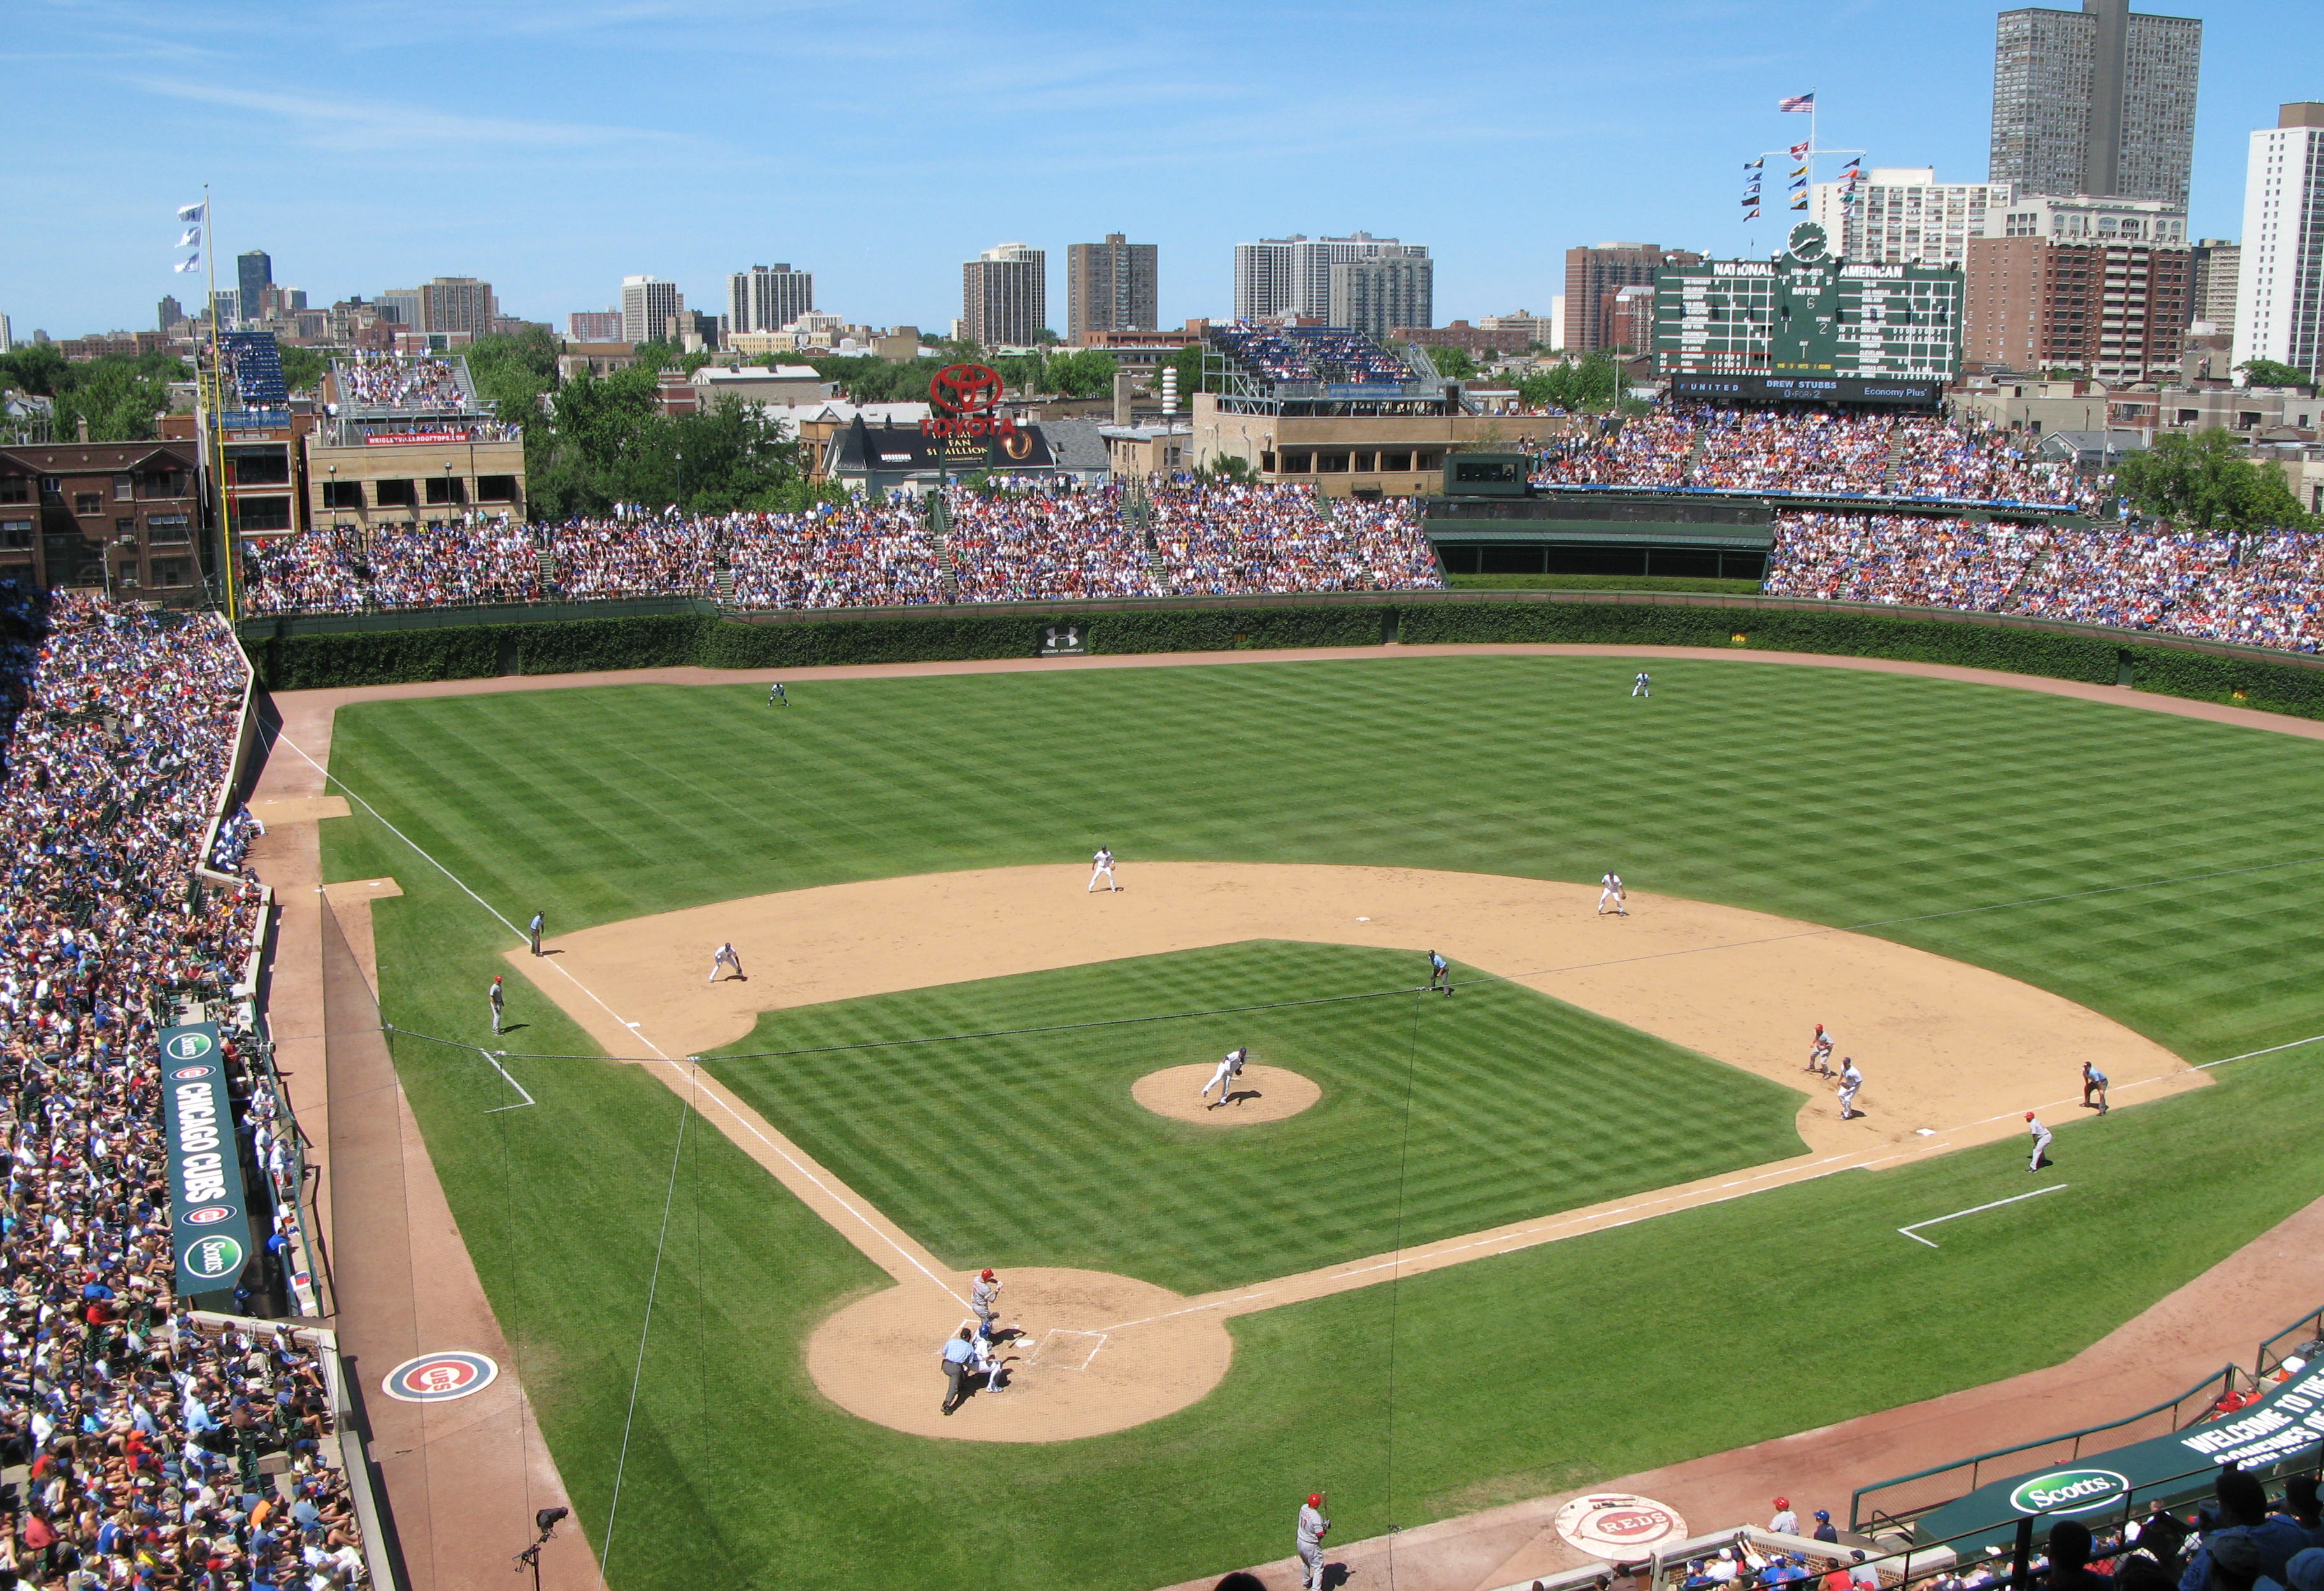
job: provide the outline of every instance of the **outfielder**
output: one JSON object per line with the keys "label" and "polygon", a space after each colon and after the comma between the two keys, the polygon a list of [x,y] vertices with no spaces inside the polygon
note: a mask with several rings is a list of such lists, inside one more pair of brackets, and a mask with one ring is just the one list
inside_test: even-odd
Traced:
{"label": "outfielder", "polygon": [[2046,1154],[2052,1142],[2052,1132],[2041,1121],[2034,1111],[2027,1111],[2025,1117],[2032,1141],[2032,1152],[2028,1173],[2037,1173],[2046,1162]]}
{"label": "outfielder", "polygon": [[1115,857],[1109,848],[1102,846],[1093,857],[1093,875],[1085,892],[1095,892],[1101,878],[1104,880],[1110,891],[1117,891],[1120,888],[1115,878]]}
{"label": "outfielder", "polygon": [[1828,1078],[1832,1075],[1830,1060],[1834,1045],[1833,1041],[1821,1023],[1815,1025],[1810,1056],[1805,1069]]}
{"label": "outfielder", "polygon": [[788,698],[784,688],[779,681],[770,682],[770,690],[769,699],[769,705],[788,706]]}
{"label": "outfielder", "polygon": [[971,1286],[970,1305],[981,1325],[981,1334],[988,1338],[991,1336],[996,1320],[998,1294],[1002,1285],[991,1268],[984,1268]]}
{"label": "outfielder", "polygon": [[729,968],[736,979],[747,980],[740,962],[739,956],[729,941],[722,943],[714,953],[713,962],[707,981],[715,983],[720,979],[722,968]]}
{"label": "outfielder", "polygon": [[1220,1095],[1217,1100],[1206,1105],[1206,1108],[1213,1108],[1229,1102],[1235,1084],[1242,1073],[1248,1054],[1247,1047],[1240,1046],[1225,1053],[1212,1077],[1198,1092],[1198,1099],[1206,1099],[1212,1090],[1216,1087]]}
{"label": "outfielder", "polygon": [[1296,1526],[1296,1550],[1302,1566],[1304,1591],[1322,1591],[1323,1579],[1323,1539],[1331,1527],[1331,1522],[1322,1511],[1325,1501],[1325,1494],[1319,1492],[1310,1494],[1298,1513]]}
{"label": "outfielder", "polygon": [[1841,1119],[1850,1119],[1856,1113],[1852,1108],[1862,1083],[1862,1076],[1850,1057],[1843,1057],[1840,1080],[1839,1099]]}
{"label": "outfielder", "polygon": [[2081,1064],[2083,1093],[2082,1107],[2092,1108],[2095,1095],[2095,1107],[2102,1116],[2109,1109],[2107,1096],[2108,1080],[2105,1074],[2096,1070],[2093,1064],[2086,1060]]}
{"label": "outfielder", "polygon": [[1428,953],[1431,971],[1429,983],[1427,987],[1430,991],[1442,991],[1449,997],[1453,990],[1449,979],[1449,965],[1439,952],[1431,950]]}
{"label": "outfielder", "polygon": [[502,976],[495,974],[488,989],[488,1000],[493,1032],[496,1035],[502,1035],[504,1003],[504,994]]}
{"label": "outfielder", "polygon": [[1651,696],[1650,676],[1646,671],[1642,670],[1635,676],[1633,694],[1633,698]]}
{"label": "outfielder", "polygon": [[1601,878],[1601,895],[1597,909],[1597,915],[1604,915],[1610,902],[1618,915],[1628,915],[1625,887],[1618,874],[1609,871]]}

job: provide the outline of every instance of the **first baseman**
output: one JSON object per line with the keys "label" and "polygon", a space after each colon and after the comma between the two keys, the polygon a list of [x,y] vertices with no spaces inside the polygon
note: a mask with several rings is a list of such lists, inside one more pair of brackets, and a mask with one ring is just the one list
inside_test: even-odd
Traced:
{"label": "first baseman", "polygon": [[2084,1108],[2093,1108],[2093,1099],[2095,1096],[2095,1107],[2102,1116],[2110,1108],[2107,1098],[2108,1081],[2105,1074],[2098,1071],[2091,1062],[2086,1060],[2081,1064],[2083,1091],[2082,1103]]}
{"label": "first baseman", "polygon": [[1104,880],[1110,891],[1118,891],[1120,887],[1114,875],[1115,859],[1110,848],[1102,846],[1093,856],[1093,872],[1085,892],[1095,892],[1101,878]]}
{"label": "first baseman", "polygon": [[1840,1080],[1839,1100],[1842,1120],[1850,1119],[1856,1113],[1852,1108],[1862,1083],[1862,1076],[1850,1057],[1843,1057]]}
{"label": "first baseman", "polygon": [[730,968],[735,978],[746,980],[738,955],[731,942],[722,943],[715,952],[712,965],[707,981],[715,983],[720,979],[722,967]]}
{"label": "first baseman", "polygon": [[2028,1173],[2037,1173],[2046,1162],[2046,1153],[2052,1141],[2052,1134],[2034,1111],[2027,1111],[2024,1117],[2032,1141],[2032,1151]]}
{"label": "first baseman", "polygon": [[1235,1083],[1243,1071],[1248,1053],[1247,1048],[1240,1046],[1225,1053],[1212,1077],[1198,1092],[1198,1099],[1206,1098],[1213,1087],[1218,1090],[1219,1099],[1205,1107],[1213,1109],[1230,1101]]}
{"label": "first baseman", "polygon": [[1601,894],[1596,915],[1604,915],[1610,902],[1618,915],[1628,915],[1625,887],[1618,873],[1609,871],[1601,878]]}

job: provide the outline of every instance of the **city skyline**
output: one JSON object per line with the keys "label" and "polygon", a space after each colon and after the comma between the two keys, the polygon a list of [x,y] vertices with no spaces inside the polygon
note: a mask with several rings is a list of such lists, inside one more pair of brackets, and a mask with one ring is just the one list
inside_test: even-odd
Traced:
{"label": "city skyline", "polygon": [[[449,60],[426,49],[427,27],[364,28],[371,7],[341,5],[294,37],[251,25],[256,7],[221,0],[195,6],[181,40],[156,41],[127,5],[33,3],[14,30],[27,140],[0,183],[15,213],[62,221],[0,262],[0,304],[20,337],[143,326],[159,294],[190,285],[168,272],[174,209],[213,184],[221,286],[236,254],[260,249],[316,303],[446,274],[492,280],[506,313],[561,326],[568,312],[604,308],[607,284],[643,272],[674,281],[691,305],[718,304],[737,260],[811,260],[819,299],[851,320],[944,326],[957,311],[960,261],[1005,237],[1053,252],[1120,230],[1161,248],[1161,325],[1231,308],[1233,244],[1255,237],[1370,232],[1429,240],[1439,321],[1546,302],[1573,244],[1637,236],[1721,255],[1775,252],[1787,216],[1738,225],[1731,202],[1738,161],[1804,133],[1804,118],[1775,114],[1775,97],[1814,89],[1825,143],[1868,148],[1868,164],[1933,167],[1943,183],[1986,175],[1997,5],[1921,8],[1895,0],[1855,0],[1811,25],[1763,0],[1655,0],[1617,16],[1572,4],[1429,14],[1362,7],[1364,47],[1318,48],[1296,17],[1199,8],[1188,27],[1117,26],[1048,5],[1004,20],[944,5],[872,25],[836,7],[792,7],[765,43],[734,44],[733,21],[757,8],[726,0],[458,14],[484,46]],[[2290,0],[2207,0],[2165,9],[2206,23],[2190,234],[2236,235],[2247,133],[2316,88],[2286,42],[2310,17]],[[794,87],[801,119],[780,155],[758,155],[699,69],[696,46],[715,36],[722,72],[774,70]],[[940,82],[996,85],[1032,63],[1031,81],[1003,95],[1006,156],[944,161]],[[1536,29],[1591,94],[1526,97],[1492,73],[1511,24]],[[1347,109],[1363,74],[1476,83],[1429,118],[1374,117]],[[1241,177],[1256,144],[1302,169],[1296,187]],[[1231,19],[1238,45],[1227,61],[1195,38]],[[106,118],[69,114],[99,94]],[[1643,55],[1638,36],[1678,41]],[[878,78],[878,108],[854,102]],[[1072,125],[1052,147],[1038,129]]]}

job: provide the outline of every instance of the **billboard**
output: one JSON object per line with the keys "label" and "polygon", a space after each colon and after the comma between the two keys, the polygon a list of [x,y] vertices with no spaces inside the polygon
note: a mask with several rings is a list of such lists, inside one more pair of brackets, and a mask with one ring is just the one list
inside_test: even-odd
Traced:
{"label": "billboard", "polygon": [[1814,376],[1734,375],[1730,376],[1674,376],[1669,382],[1668,392],[1674,399],[1714,402],[1823,401],[1934,408],[1941,400],[1945,383],[1936,380],[1910,381]]}
{"label": "billboard", "polygon": [[183,1298],[216,1293],[233,1289],[253,1253],[252,1237],[218,1029],[212,1022],[162,1028],[160,1036],[160,1064],[165,1110],[165,1145],[177,1293]]}
{"label": "billboard", "polygon": [[[1657,372],[1665,377],[1758,377],[1762,379],[1949,384],[1959,374],[1966,281],[1957,267],[1904,264],[1853,264],[1832,253],[1821,226],[1804,221],[1792,230],[1784,253],[1768,261],[1713,261],[1666,269],[1656,277],[1655,345]],[[1801,392],[1846,401],[1912,401],[1858,396]]]}

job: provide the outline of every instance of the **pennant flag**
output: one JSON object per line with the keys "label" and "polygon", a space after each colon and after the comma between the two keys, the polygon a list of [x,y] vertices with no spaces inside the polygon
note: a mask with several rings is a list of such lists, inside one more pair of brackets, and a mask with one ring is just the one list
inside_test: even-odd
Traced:
{"label": "pennant flag", "polygon": [[1754,221],[1760,218],[1761,213],[1758,209],[1755,208],[1743,217],[1746,222]]}
{"label": "pennant flag", "polygon": [[1760,197],[1755,193],[1742,198],[1739,202],[1746,207],[1756,207],[1761,203]]}
{"label": "pennant flag", "polygon": [[1809,141],[1803,141],[1790,147],[1789,152],[1794,160],[1804,160],[1811,152],[1812,143]]}
{"label": "pennant flag", "polygon": [[1810,169],[1806,164],[1803,164],[1792,172],[1792,176],[1795,179],[1805,179],[1809,174]]}
{"label": "pennant flag", "polygon": [[1812,91],[1804,95],[1783,97],[1777,106],[1780,113],[1812,113],[1814,109],[1815,97]]}
{"label": "pennant flag", "polygon": [[198,252],[196,254],[182,262],[177,263],[172,267],[176,272],[186,273],[194,271],[198,264],[200,257]]}
{"label": "pennant flag", "polygon": [[189,247],[198,246],[200,242],[200,227],[195,226],[187,229],[181,235],[176,247]]}
{"label": "pennant flag", "polygon": [[1793,198],[1789,209],[1803,211],[1809,208],[1809,203],[1806,194],[1801,193]]}
{"label": "pennant flag", "polygon": [[1805,177],[1799,177],[1793,179],[1788,185],[1790,189],[1795,191],[1803,190],[1807,185]]}
{"label": "pennant flag", "polygon": [[1744,163],[1744,169],[1748,170],[1756,170],[1764,168],[1765,157],[1763,156],[1751,161]]}
{"label": "pennant flag", "polygon": [[204,219],[207,200],[179,207],[177,216],[181,223],[191,224],[198,223]]}
{"label": "pennant flag", "polygon": [[1862,157],[1858,156],[1850,160],[1845,163],[1843,170],[1851,171],[1860,167]]}

